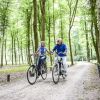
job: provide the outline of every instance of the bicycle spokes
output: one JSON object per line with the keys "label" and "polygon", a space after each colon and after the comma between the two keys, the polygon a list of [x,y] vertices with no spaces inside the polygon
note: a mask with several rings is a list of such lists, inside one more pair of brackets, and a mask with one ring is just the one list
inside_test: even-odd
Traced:
{"label": "bicycle spokes", "polygon": [[57,84],[59,80],[59,65],[54,65],[52,72],[52,77],[55,84]]}
{"label": "bicycle spokes", "polygon": [[44,63],[41,67],[41,76],[43,80],[45,80],[47,76],[47,67]]}

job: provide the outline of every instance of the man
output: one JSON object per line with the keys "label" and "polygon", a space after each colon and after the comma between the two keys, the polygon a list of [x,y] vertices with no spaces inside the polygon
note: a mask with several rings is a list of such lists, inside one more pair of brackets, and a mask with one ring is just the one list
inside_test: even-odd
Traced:
{"label": "man", "polygon": [[[53,49],[53,53],[54,51],[57,52],[58,56],[62,58],[64,67],[63,70],[64,68],[64,73],[67,77],[67,66],[66,61],[67,51],[67,47],[63,42],[61,38],[58,38],[56,42],[57,42]],[[55,64],[57,62],[57,58],[55,58]]]}

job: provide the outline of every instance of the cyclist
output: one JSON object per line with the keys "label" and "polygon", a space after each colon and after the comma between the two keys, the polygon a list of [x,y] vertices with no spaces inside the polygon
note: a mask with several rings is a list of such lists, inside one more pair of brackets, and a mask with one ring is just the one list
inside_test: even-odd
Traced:
{"label": "cyclist", "polygon": [[[63,42],[61,38],[58,38],[56,42],[56,44],[53,49],[52,51],[55,52],[53,51],[57,52],[58,56],[62,58],[63,66],[65,68],[61,68],[61,70],[62,70],[64,75],[67,76],[67,66],[66,61],[67,51],[67,47]],[[57,61],[57,57],[55,57],[55,64]]]}
{"label": "cyclist", "polygon": [[[49,54],[49,52],[45,46],[45,42],[43,41],[41,41],[41,43],[39,47],[38,48],[38,49],[35,54],[39,56],[38,59],[38,65],[37,63],[38,67],[39,68],[37,68],[39,72],[41,65],[41,63],[46,60],[46,52],[48,52]],[[38,74],[40,75],[40,71]]]}

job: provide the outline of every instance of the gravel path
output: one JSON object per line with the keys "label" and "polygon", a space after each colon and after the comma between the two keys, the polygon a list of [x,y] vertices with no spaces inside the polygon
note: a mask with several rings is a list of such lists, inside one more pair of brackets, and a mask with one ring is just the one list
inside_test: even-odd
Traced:
{"label": "gravel path", "polygon": [[19,79],[12,82],[8,84],[2,85],[0,85],[0,100],[100,100],[100,78],[98,77],[97,70],[96,66],[90,63],[85,62],[81,63],[83,62],[77,64],[72,67],[68,68],[68,78],[67,76],[66,80],[60,79],[60,82],[58,84],[54,84],[52,81],[51,73],[49,73],[47,78],[44,82],[40,77],[37,81],[35,85],[29,85],[26,79],[26,78]]}

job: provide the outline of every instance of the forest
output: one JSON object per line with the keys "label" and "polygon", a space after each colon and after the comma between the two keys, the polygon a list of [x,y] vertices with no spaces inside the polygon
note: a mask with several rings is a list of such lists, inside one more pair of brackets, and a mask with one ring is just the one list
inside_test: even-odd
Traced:
{"label": "forest", "polygon": [[[0,0],[0,100],[100,100],[100,0]],[[54,47],[56,48],[55,52],[54,52]],[[44,53],[48,50],[48,53]],[[67,45],[67,50],[66,48]]]}
{"label": "forest", "polygon": [[[62,38],[64,43],[68,46],[68,51],[67,60],[71,62],[72,66],[74,63],[74,61],[95,61],[100,64],[100,4],[99,0],[0,0],[0,67],[2,67],[5,65],[12,65],[29,64],[31,63],[31,59],[30,54],[36,51],[39,45],[40,45],[40,41],[45,41],[46,45],[46,46],[50,51],[53,48],[56,42],[55,42],[58,37]],[[52,57],[50,56],[49,55],[48,59],[51,63],[52,65]]]}

